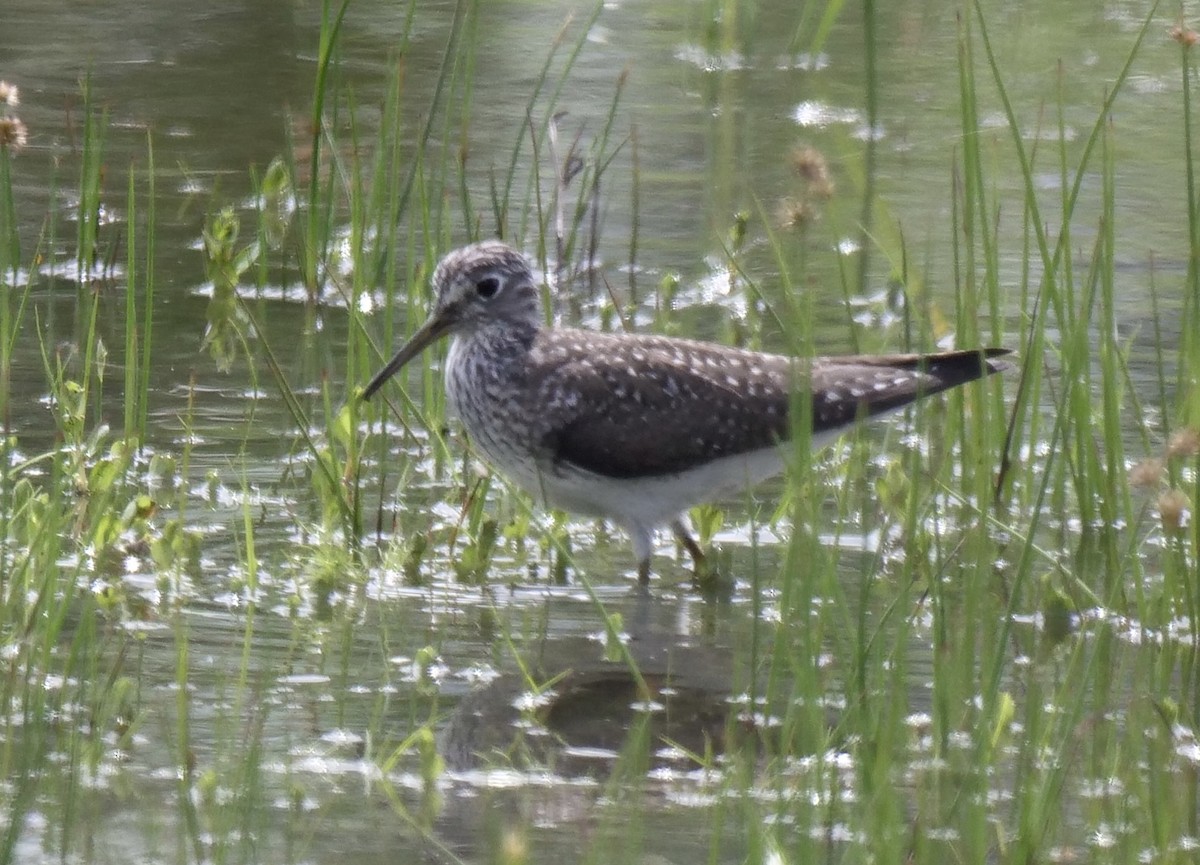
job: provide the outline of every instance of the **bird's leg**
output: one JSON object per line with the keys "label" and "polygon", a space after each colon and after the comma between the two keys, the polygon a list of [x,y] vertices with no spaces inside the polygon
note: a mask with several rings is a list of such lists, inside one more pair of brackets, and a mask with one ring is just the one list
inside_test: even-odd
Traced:
{"label": "bird's leg", "polygon": [[706,566],[706,556],[698,543],[691,535],[680,518],[671,522],[671,528],[676,537],[692,558],[696,576],[701,576]]}
{"label": "bird's leg", "polygon": [[652,553],[653,528],[631,521],[626,526],[633,544],[634,552],[637,563],[638,582],[643,588],[649,584]]}

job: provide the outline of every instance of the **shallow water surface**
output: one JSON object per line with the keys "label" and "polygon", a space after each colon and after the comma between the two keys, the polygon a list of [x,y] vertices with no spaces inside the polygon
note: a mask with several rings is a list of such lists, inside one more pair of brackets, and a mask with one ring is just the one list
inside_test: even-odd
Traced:
{"label": "shallow water surface", "polygon": [[[30,146],[11,161],[22,269],[8,280],[38,311],[42,339],[18,339],[6,425],[28,455],[56,442],[42,351],[77,370],[84,294],[106,298],[96,326],[115,354],[94,418],[118,429],[126,240],[129,173],[145,219],[153,143],[156,287],[147,449],[134,461],[147,489],[198,537],[193,565],[164,578],[152,554],[133,545],[123,561],[80,568],[84,592],[114,581],[135,614],[100,618],[94,667],[131,684],[111,724],[80,750],[51,745],[45,780],[12,836],[18,861],[581,861],[772,861],[773,837],[798,854],[869,856],[851,805],[869,800],[906,820],[965,789],[997,824],[1011,819],[1013,792],[977,769],[976,742],[934,725],[934,671],[947,663],[942,610],[923,586],[896,584],[905,557],[926,553],[952,598],[968,508],[939,486],[920,513],[936,548],[918,551],[879,500],[903,496],[902,469],[945,455],[935,430],[955,423],[941,403],[820,455],[811,488],[790,492],[781,480],[730,504],[714,531],[727,584],[712,594],[692,589],[685,555],[660,537],[650,597],[635,590],[629,542],[615,528],[539,513],[469,459],[457,430],[429,429],[411,409],[363,429],[363,519],[383,529],[356,552],[323,518],[317,468],[257,346],[225,373],[201,347],[212,288],[201,252],[205,215],[231,205],[251,236],[254,178],[283,153],[303,168],[322,13],[316,2],[96,4],[8,0],[0,17],[0,79],[17,83]],[[811,309],[811,339],[817,352],[896,349],[950,338],[972,262],[955,260],[953,200],[962,176],[958,4],[878,3],[878,106],[871,126],[860,7],[847,7],[816,52],[809,51],[814,23],[784,1],[722,4],[615,2],[601,5],[559,96],[561,147],[600,136],[612,105],[617,149],[598,201],[595,269],[573,283],[560,315],[582,325],[616,327],[610,294],[637,326],[785,351],[795,348],[782,311],[802,297]],[[1180,186],[1178,50],[1161,24],[1111,114],[1120,287],[1114,296],[1135,382],[1152,384],[1159,347],[1172,350],[1187,256],[1186,214],[1162,213]],[[1079,155],[1149,5],[1076,1],[1051,4],[982,3],[990,36],[1025,137]],[[497,2],[475,9],[470,125],[433,124],[428,147],[460,154],[479,234],[495,233],[489,195],[548,92],[528,105],[560,29],[578,39],[591,9],[566,13],[562,4]],[[366,0],[348,5],[334,79],[361,140],[372,141],[390,81],[403,78],[401,146],[418,141],[456,8],[449,1],[403,6]],[[247,293],[292,388],[315,418],[364,383],[344,366],[350,327],[345,293],[309,295],[289,249]],[[997,223],[999,271],[1014,286],[1040,265],[1022,238],[1021,185],[999,100],[991,89],[978,94]],[[84,79],[104,130],[101,243],[116,259],[82,280],[74,254]],[[1061,859],[1101,847],[1117,792],[1071,798]],[[836,565],[836,582],[806,581],[823,566],[788,554],[792,517],[774,512],[786,495],[810,497],[821,556]],[[1101,215],[1102,177],[1085,175],[1070,251],[1083,283]],[[891,699],[906,740],[864,743],[853,706]],[[406,246],[417,259],[468,239],[458,199],[446,192],[444,224]],[[904,777],[861,779],[847,753],[877,746],[905,754]],[[1014,291],[985,340],[1017,347],[1033,302]],[[74,704],[60,718],[10,717],[5,745],[20,744],[28,724],[86,729],[93,708]],[[834,188],[809,200],[794,163],[806,147],[828,159]],[[857,681],[846,652],[890,645],[888,676]],[[959,829],[923,824],[916,848],[961,851]],[[464,565],[486,519],[501,540],[478,572]],[[1093,638],[1135,652],[1098,599]],[[1054,531],[1086,566],[1085,530],[1063,514]],[[921,286],[918,317],[895,301],[899,270]],[[1056,149],[1034,172],[1044,191],[1063,188]],[[505,225],[534,253],[532,205]],[[374,285],[373,310],[389,296],[424,300],[415,286]],[[408,395],[439,405],[437,379],[412,377]],[[514,176],[523,197],[538,169],[523,156]],[[615,647],[621,639],[651,688],[646,694]],[[349,173],[353,146],[339,137],[333,161]],[[994,592],[980,618],[998,618],[1006,600]],[[966,680],[984,676],[970,656],[956,659]],[[1025,640],[1043,623],[1036,616],[1013,626]],[[776,245],[800,281],[787,287]],[[1114,675],[1113,691],[1137,693],[1129,679]],[[679,285],[663,308],[664,277]]]}

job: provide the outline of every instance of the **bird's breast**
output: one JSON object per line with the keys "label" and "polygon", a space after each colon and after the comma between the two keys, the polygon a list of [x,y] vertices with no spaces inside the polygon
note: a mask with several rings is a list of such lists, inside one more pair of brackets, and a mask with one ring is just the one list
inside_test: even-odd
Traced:
{"label": "bird's breast", "polygon": [[446,363],[445,382],[449,406],[469,435],[473,444],[488,462],[510,476],[522,486],[528,487],[528,480],[535,476],[535,418],[531,416],[521,396],[525,386],[522,360],[506,346],[457,338],[451,344]]}

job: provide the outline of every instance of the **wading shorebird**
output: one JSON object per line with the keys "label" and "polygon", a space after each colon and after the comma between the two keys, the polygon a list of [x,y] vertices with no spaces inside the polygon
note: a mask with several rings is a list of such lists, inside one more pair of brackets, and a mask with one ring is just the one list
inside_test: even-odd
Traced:
{"label": "wading shorebird", "polygon": [[812,399],[813,447],[826,443],[860,420],[897,410],[916,400],[1000,371],[1009,365],[993,359],[1009,352],[1002,347],[923,354],[865,355],[801,359],[664,336],[608,333],[546,326],[533,269],[524,255],[500,241],[484,241],[449,252],[438,265],[431,281],[437,297],[432,314],[365,388],[364,400],[426,347],[447,334],[452,339],[444,370],[448,401],[486,461],[544,504],[567,511],[609,518],[631,535],[640,584],[649,580],[653,532],[668,524],[700,567],[704,555],[681,521],[688,508],[735,493],[783,471],[786,443],[792,431],[789,410],[798,392]]}

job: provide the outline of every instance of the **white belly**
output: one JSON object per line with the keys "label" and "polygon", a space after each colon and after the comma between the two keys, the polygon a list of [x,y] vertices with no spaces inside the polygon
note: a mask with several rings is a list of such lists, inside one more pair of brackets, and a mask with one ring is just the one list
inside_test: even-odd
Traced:
{"label": "white belly", "polygon": [[[780,473],[784,466],[783,451],[777,447],[769,447],[743,455],[723,458],[682,473],[641,478],[614,478],[572,468],[554,467],[541,472],[525,473],[520,484],[549,506],[573,512],[608,517],[624,525],[650,528],[665,525],[693,506],[731,496]],[[533,489],[526,485],[526,477],[533,480]]]}

